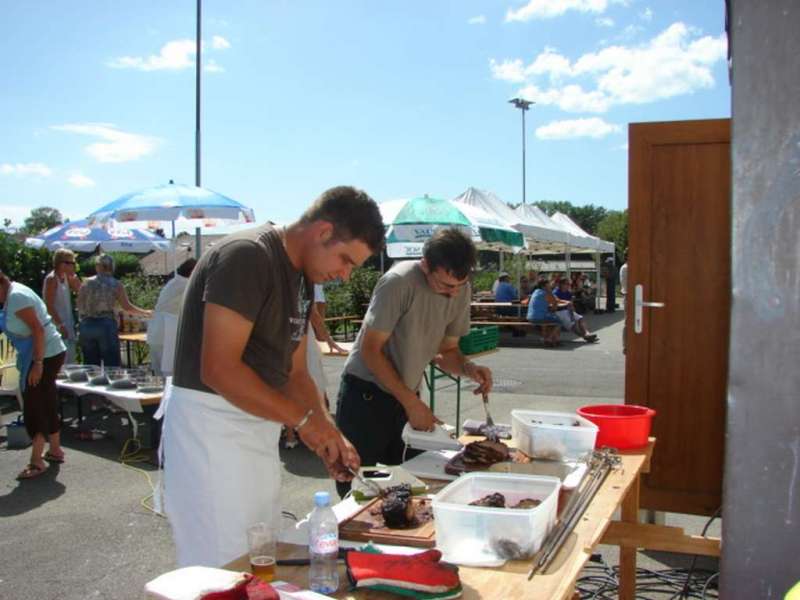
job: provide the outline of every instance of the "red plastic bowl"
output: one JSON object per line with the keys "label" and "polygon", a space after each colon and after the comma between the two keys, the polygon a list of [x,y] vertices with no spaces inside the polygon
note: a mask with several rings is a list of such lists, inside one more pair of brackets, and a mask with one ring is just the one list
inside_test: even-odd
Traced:
{"label": "red plastic bowl", "polygon": [[577,410],[578,414],[596,424],[599,429],[595,444],[597,448],[607,446],[619,449],[632,449],[647,446],[650,432],[652,419],[656,411],[648,407],[633,405],[594,405],[582,407]]}

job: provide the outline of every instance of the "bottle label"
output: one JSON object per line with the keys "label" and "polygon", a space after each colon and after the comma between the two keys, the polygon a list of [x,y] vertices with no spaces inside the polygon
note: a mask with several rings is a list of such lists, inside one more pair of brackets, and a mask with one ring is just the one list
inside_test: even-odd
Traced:
{"label": "bottle label", "polygon": [[338,552],[338,535],[334,532],[333,532],[320,535],[313,540],[313,546],[312,551],[317,554],[326,554]]}

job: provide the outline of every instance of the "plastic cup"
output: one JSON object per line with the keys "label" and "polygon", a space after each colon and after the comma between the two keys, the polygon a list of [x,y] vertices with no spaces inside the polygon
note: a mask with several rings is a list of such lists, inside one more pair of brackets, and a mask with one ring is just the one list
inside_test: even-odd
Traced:
{"label": "plastic cup", "polygon": [[250,526],[247,530],[248,552],[251,572],[261,580],[269,583],[275,579],[276,562],[277,540],[277,530],[267,523],[260,522]]}

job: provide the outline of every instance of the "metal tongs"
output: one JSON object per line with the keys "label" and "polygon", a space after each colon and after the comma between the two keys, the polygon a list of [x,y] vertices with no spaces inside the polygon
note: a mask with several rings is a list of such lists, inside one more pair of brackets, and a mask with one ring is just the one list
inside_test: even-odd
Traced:
{"label": "metal tongs", "polygon": [[482,400],[486,418],[486,425],[489,427],[494,427],[494,422],[488,408],[488,402],[489,400],[488,393],[484,392],[482,395]]}
{"label": "metal tongs", "polygon": [[363,485],[369,489],[378,497],[382,497],[384,494],[384,490],[378,484],[373,481],[369,480],[365,478],[357,471],[348,466],[346,468],[351,475],[358,481]]}

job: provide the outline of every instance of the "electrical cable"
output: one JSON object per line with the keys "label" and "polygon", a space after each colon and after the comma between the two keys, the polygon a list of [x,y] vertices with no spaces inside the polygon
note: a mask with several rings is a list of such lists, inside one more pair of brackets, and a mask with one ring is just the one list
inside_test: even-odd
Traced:
{"label": "electrical cable", "polygon": [[142,451],[141,442],[135,438],[129,438],[124,443],[119,458],[120,463],[126,468],[142,474],[146,479],[151,492],[140,500],[140,505],[148,511],[160,517],[166,516],[155,509],[152,501],[157,490],[157,486],[155,486],[149,473],[143,469],[132,465],[149,461],[149,455]]}
{"label": "electrical cable", "polygon": [[[687,592],[693,571],[696,565],[698,555],[694,555],[687,574],[685,587],[678,598],[688,597]],[[705,537],[710,526],[713,522],[721,513],[722,507],[720,506],[713,514],[706,523],[701,533],[701,537]]]}

